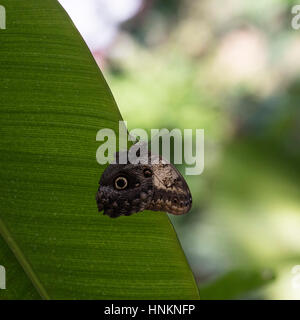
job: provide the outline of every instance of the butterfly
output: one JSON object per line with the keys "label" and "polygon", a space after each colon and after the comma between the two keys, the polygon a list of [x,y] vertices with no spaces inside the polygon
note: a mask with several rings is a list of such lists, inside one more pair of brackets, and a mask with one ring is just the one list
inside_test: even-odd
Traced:
{"label": "butterfly", "polygon": [[[103,214],[115,218],[123,215],[127,216],[144,210],[163,211],[176,215],[181,215],[186,213],[191,209],[192,203],[192,196],[186,181],[180,173],[171,163],[167,162],[160,156],[154,156],[149,153],[147,156],[149,161],[146,163],[133,164],[128,162],[125,164],[110,164],[103,173],[99,182],[99,187],[96,196],[96,200],[99,212],[104,210]],[[157,158],[155,164],[151,161],[153,157]]]}

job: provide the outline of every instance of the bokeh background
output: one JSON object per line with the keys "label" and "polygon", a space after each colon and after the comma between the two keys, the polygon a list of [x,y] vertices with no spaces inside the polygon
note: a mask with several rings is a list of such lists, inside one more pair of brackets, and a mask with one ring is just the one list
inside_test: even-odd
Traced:
{"label": "bokeh background", "polygon": [[138,128],[150,129],[155,128],[203,128],[205,132],[205,169],[203,175],[186,177],[193,195],[193,208],[189,214],[181,217],[170,217],[172,221],[200,289],[200,297],[208,299],[300,299],[300,280],[298,285],[292,268],[300,264],[300,44],[300,32],[291,28],[291,8],[297,1],[275,0],[254,1],[246,0],[204,0],[200,1],[178,0],[60,0],[84,38],[106,78],[129,129]]}

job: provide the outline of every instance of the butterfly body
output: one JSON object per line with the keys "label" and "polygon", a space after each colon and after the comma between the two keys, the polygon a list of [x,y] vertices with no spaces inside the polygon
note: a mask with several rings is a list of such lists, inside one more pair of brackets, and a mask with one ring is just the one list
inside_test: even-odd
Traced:
{"label": "butterfly body", "polygon": [[129,163],[125,164],[110,164],[105,170],[100,180],[96,198],[98,209],[100,211],[104,210],[104,214],[113,217],[118,217],[122,215],[128,216],[134,213],[145,210],[160,211],[165,211],[172,214],[179,215],[186,213],[190,210],[192,203],[192,199],[190,191],[186,182],[178,170],[171,164],[164,161],[161,157],[157,156],[156,163],[152,164],[150,155],[148,155],[148,162],[144,163],[134,164]]}

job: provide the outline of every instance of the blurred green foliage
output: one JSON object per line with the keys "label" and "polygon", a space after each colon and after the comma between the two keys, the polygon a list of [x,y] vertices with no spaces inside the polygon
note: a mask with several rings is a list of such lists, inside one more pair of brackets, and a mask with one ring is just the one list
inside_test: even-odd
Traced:
{"label": "blurred green foliage", "polygon": [[[162,1],[157,1],[142,12],[140,17],[128,23],[111,51],[105,72],[124,119],[128,121],[128,128],[205,128],[205,172],[200,176],[186,177],[193,193],[194,204],[192,212],[186,216],[171,218],[200,287],[204,287],[221,274],[228,274],[203,291],[203,297],[212,298],[266,298],[275,299],[300,298],[300,291],[292,288],[291,268],[300,262],[300,131],[300,58],[300,32],[291,29],[291,8],[297,1],[270,0],[260,2],[231,0],[224,2],[209,0],[193,2],[187,1],[171,1],[170,11],[158,9]],[[278,276],[259,282],[257,276],[265,267]],[[253,270],[249,277],[241,271],[248,268]],[[262,287],[254,295],[247,292],[257,287]],[[244,278],[245,283],[240,284],[239,278]]]}
{"label": "blurred green foliage", "polygon": [[233,270],[221,276],[217,279],[203,286],[200,286],[200,290],[202,299],[207,300],[212,300],[216,299],[220,300],[237,299],[242,299],[245,295],[250,293],[258,289],[272,281],[274,277],[273,273],[269,270],[260,270],[243,269],[239,270]]}

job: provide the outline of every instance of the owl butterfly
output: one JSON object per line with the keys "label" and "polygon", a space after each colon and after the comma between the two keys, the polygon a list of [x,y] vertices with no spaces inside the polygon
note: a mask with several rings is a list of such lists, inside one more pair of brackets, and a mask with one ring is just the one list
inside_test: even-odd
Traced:
{"label": "owl butterfly", "polygon": [[[147,153],[148,161],[138,164],[130,164],[132,163],[122,164],[118,164],[118,152],[116,155],[117,164],[110,164],[105,170],[99,182],[100,185],[96,195],[96,199],[99,212],[104,210],[104,214],[114,218],[123,215],[127,216],[144,210],[163,211],[176,215],[186,214],[191,208],[192,198],[188,185],[178,170],[172,164],[167,162],[161,157],[152,155]],[[156,158],[156,164],[150,161]]]}

